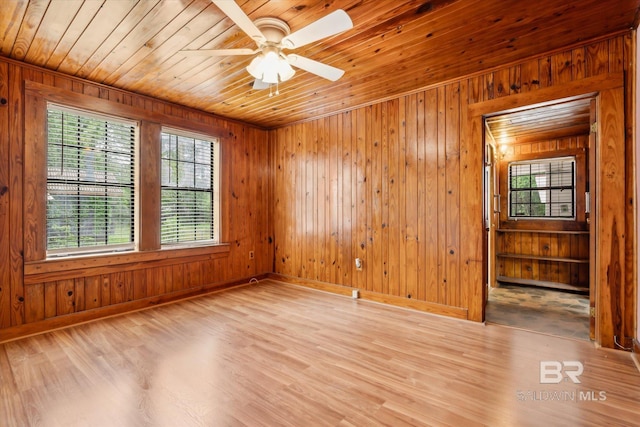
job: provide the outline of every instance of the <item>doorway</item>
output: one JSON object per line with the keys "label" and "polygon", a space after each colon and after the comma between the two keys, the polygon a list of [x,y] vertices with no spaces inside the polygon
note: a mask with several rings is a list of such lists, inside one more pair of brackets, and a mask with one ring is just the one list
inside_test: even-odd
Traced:
{"label": "doorway", "polygon": [[595,96],[584,96],[485,116],[485,220],[487,249],[486,322],[493,323],[578,339],[594,339],[595,292],[590,270],[592,256],[591,215],[592,198],[590,193],[595,175],[592,164],[595,146],[595,134],[591,125],[595,122]]}

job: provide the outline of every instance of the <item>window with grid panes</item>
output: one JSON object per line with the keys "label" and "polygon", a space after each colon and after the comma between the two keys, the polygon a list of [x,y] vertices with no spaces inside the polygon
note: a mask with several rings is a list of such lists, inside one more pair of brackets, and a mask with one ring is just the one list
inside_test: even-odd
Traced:
{"label": "window with grid panes", "polygon": [[47,254],[53,256],[77,253],[131,250],[134,246],[134,209],[135,189],[134,170],[137,123],[113,117],[108,117],[50,104],[47,109],[47,201],[46,205],[47,237]]}
{"label": "window with grid panes", "polygon": [[215,243],[219,242],[219,193],[218,189],[219,175],[219,144],[217,139],[164,128],[161,137],[162,143],[161,166],[161,241],[162,245],[184,243],[188,242]]}
{"label": "window with grid panes", "polygon": [[521,161],[509,163],[508,168],[509,202],[509,217],[513,219],[525,218],[534,219],[575,219],[575,187],[576,183],[575,172],[575,159],[570,157],[539,160]]}

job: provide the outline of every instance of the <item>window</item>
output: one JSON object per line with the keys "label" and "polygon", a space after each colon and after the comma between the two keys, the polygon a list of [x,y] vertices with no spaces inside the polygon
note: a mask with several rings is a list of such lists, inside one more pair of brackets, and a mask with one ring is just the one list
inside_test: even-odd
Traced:
{"label": "window", "polygon": [[214,139],[203,136],[193,135],[184,132],[165,129],[162,134],[161,176],[162,174],[161,195],[161,244],[169,244],[202,241],[219,242],[219,143]]}
{"label": "window", "polygon": [[110,117],[96,115],[49,104],[47,111],[47,202],[46,206],[47,236],[47,253],[53,255],[74,252],[94,252],[133,249],[134,233],[134,158],[137,127],[134,123]]}
{"label": "window", "polygon": [[570,157],[517,162],[510,163],[508,167],[509,193],[509,218],[538,218],[575,219],[575,159]]}

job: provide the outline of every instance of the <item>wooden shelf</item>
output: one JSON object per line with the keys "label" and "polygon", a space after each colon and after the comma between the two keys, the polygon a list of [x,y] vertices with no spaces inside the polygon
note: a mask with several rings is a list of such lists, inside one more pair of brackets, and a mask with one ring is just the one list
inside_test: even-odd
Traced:
{"label": "wooden shelf", "polygon": [[495,229],[497,238],[494,255],[497,262],[495,274],[497,282],[510,283],[515,285],[532,286],[576,292],[589,292],[588,266],[590,261],[587,250],[590,231],[582,229],[580,224],[566,225],[572,230],[554,229],[556,226],[540,224],[545,229],[536,229],[538,224],[529,222],[520,224],[521,228],[502,228],[513,224],[503,224]]}
{"label": "wooden shelf", "polygon": [[555,234],[560,234],[581,235],[587,235],[591,232],[582,230],[551,230],[529,229],[498,229],[495,231],[504,233],[507,232],[534,233]]}
{"label": "wooden shelf", "polygon": [[549,281],[544,281],[529,279],[506,277],[508,276],[497,276],[496,280],[499,282],[506,283],[522,285],[542,287],[564,290],[566,290],[583,293],[589,293],[589,288],[562,283]]}
{"label": "wooden shelf", "polygon": [[590,260],[586,259],[566,258],[562,257],[546,256],[542,256],[523,254],[501,253],[497,253],[497,257],[508,258],[528,259],[535,260],[549,261],[564,262],[573,263],[588,264]]}

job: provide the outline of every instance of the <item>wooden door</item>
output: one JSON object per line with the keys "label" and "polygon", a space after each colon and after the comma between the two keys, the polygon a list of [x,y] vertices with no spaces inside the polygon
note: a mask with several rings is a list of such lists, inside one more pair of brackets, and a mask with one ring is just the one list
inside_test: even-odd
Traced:
{"label": "wooden door", "polygon": [[[485,309],[488,298],[489,268],[491,261],[491,255],[488,249],[489,245],[489,231],[488,224],[489,220],[488,215],[488,205],[487,201],[489,192],[487,174],[487,170],[486,161],[483,161],[483,168],[483,228],[484,228],[482,242],[483,259],[482,268],[482,312],[481,321],[485,321]],[[484,159],[486,159],[487,153],[487,146],[485,143],[484,148]]]}
{"label": "wooden door", "polygon": [[494,174],[494,150],[490,143],[486,143],[484,149],[484,177],[483,182],[484,198],[484,223],[483,246],[484,257],[483,272],[483,322],[484,320],[484,307],[487,305],[489,289],[495,284],[495,245],[494,202],[493,202],[495,191],[494,183],[495,179]]}
{"label": "wooden door", "polygon": [[596,258],[597,242],[597,228],[595,223],[597,216],[595,213],[596,201],[596,187],[595,183],[596,175],[597,118],[597,102],[595,98],[591,100],[590,113],[590,127],[588,157],[588,173],[586,185],[586,190],[589,196],[585,202],[588,204],[587,209],[586,219],[589,232],[589,289],[590,311],[589,315],[590,323],[590,339],[595,341],[596,337],[596,279],[595,281],[597,265]]}
{"label": "wooden door", "polygon": [[487,261],[488,274],[487,275],[487,291],[496,285],[496,244],[497,210],[497,201],[496,197],[497,193],[496,176],[495,149],[491,144],[486,144],[485,169],[485,223],[485,227],[488,234],[487,239],[488,252]]}

